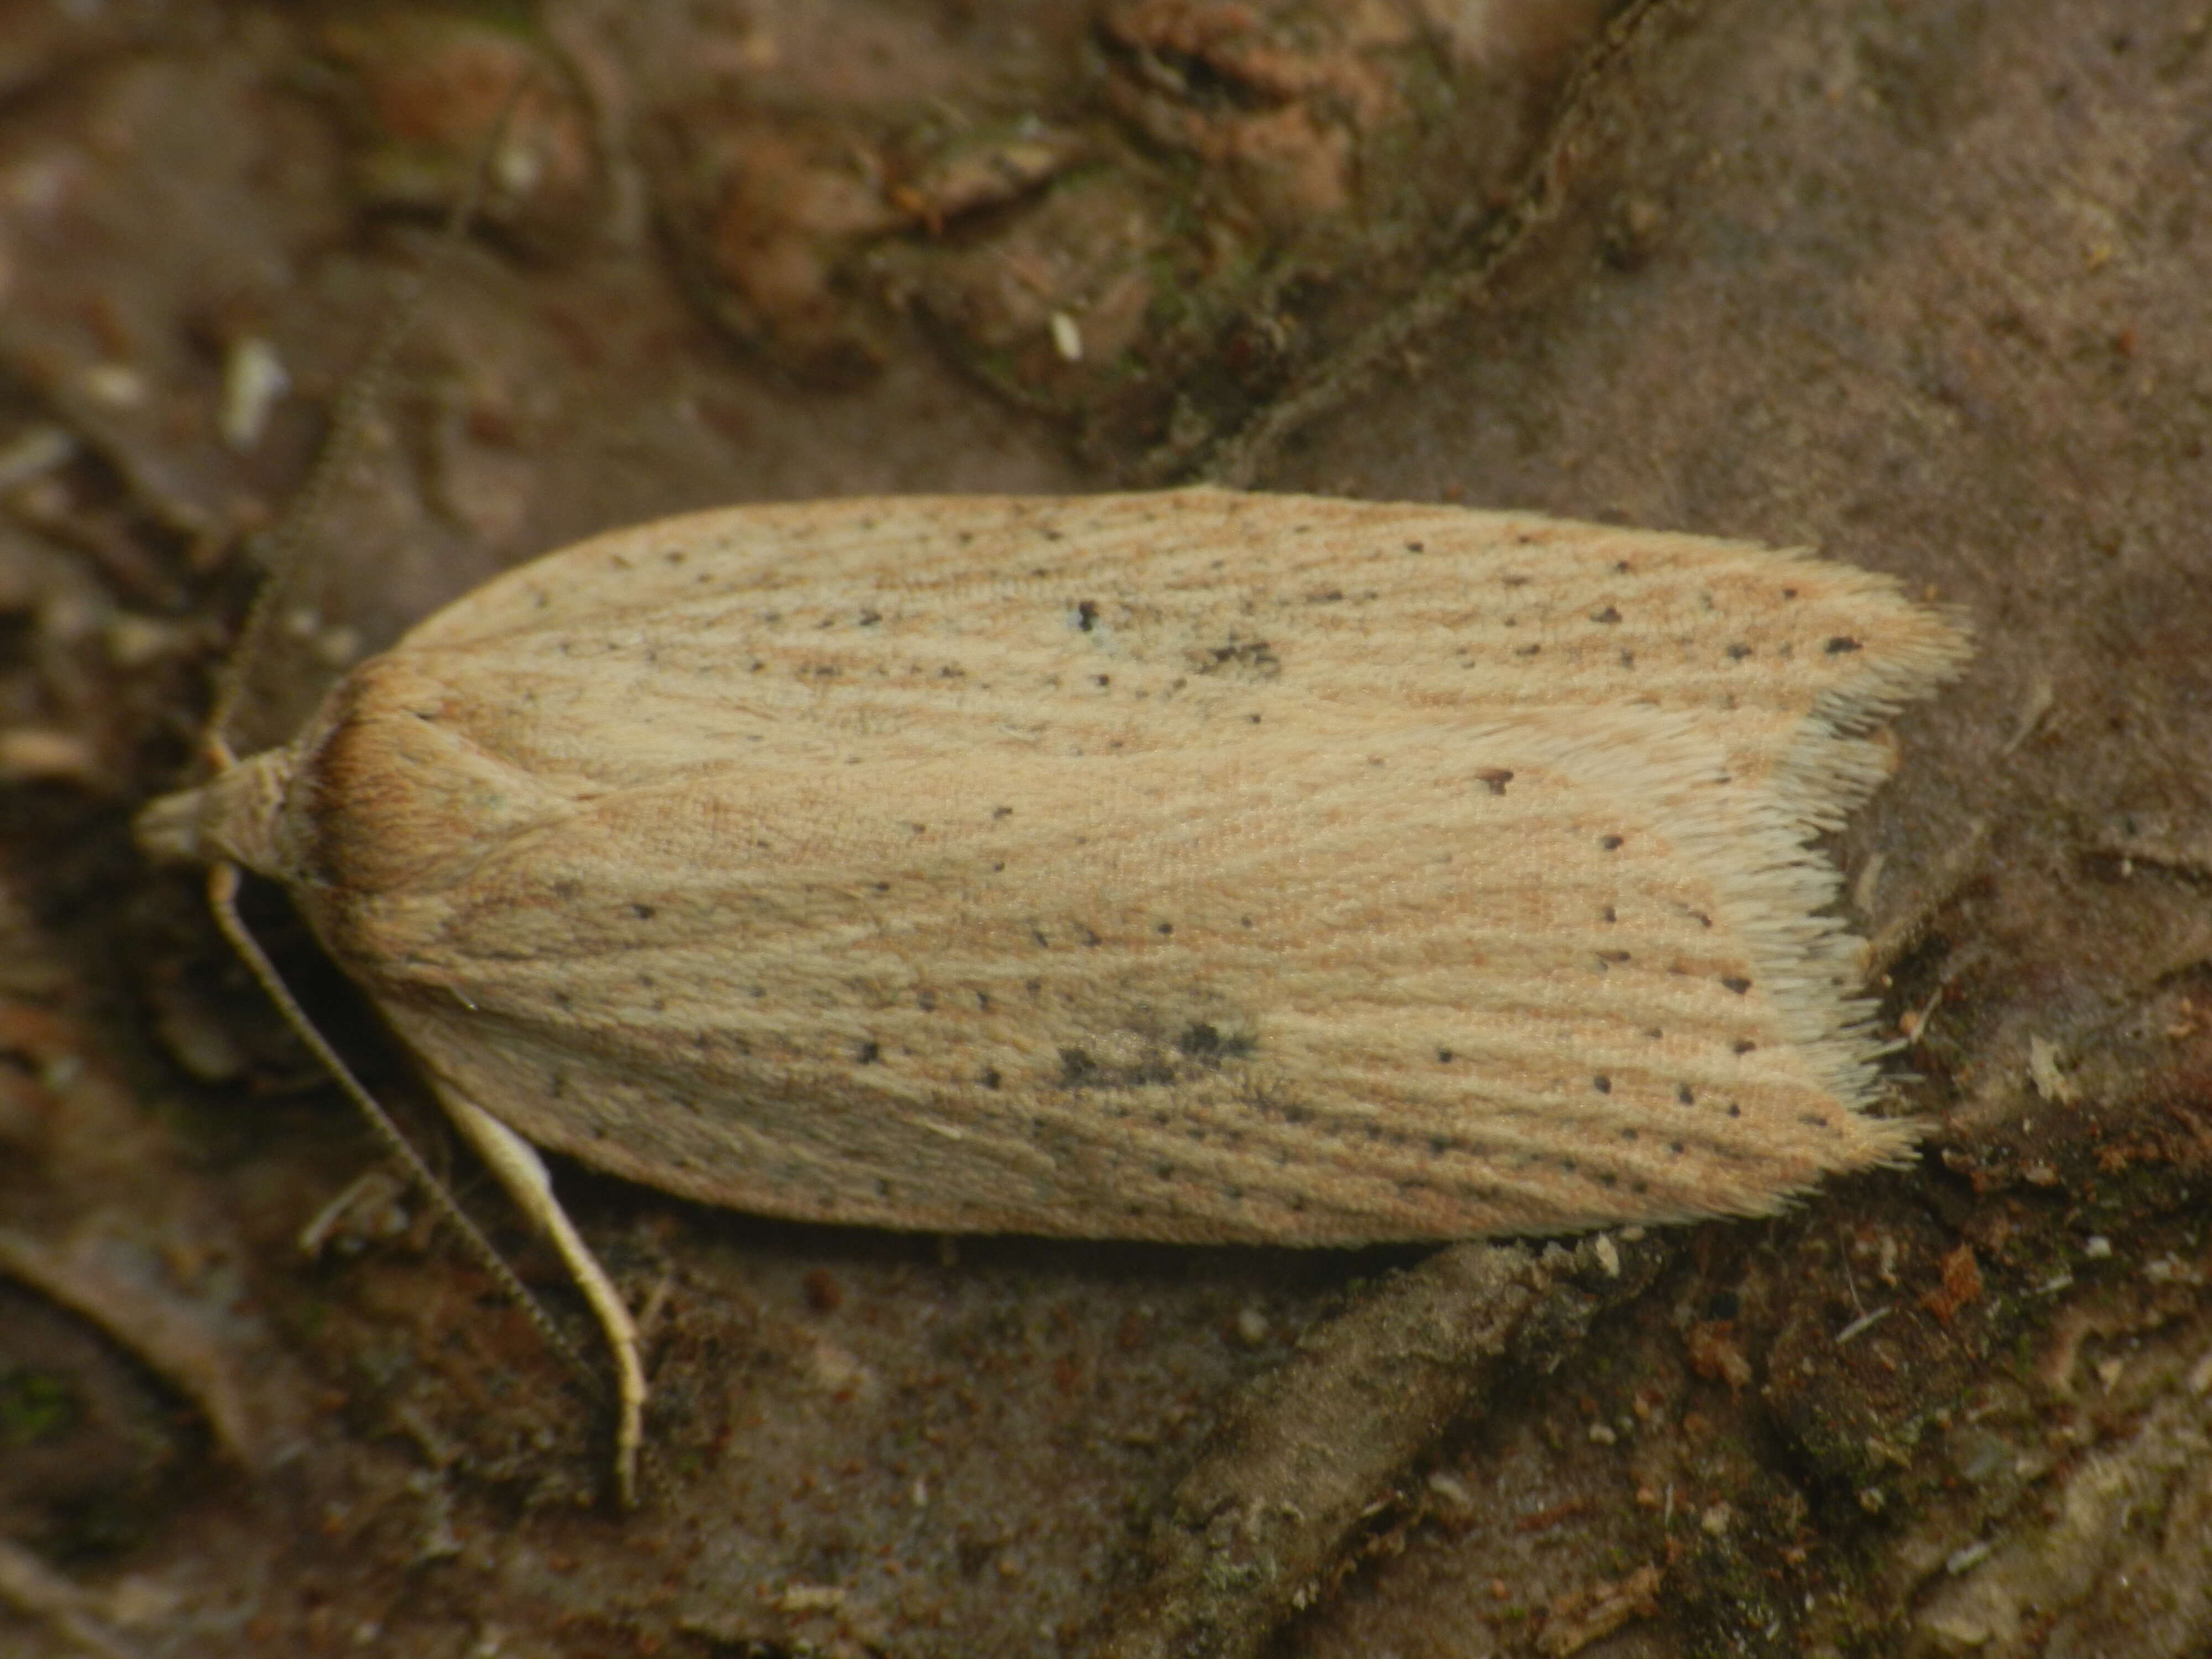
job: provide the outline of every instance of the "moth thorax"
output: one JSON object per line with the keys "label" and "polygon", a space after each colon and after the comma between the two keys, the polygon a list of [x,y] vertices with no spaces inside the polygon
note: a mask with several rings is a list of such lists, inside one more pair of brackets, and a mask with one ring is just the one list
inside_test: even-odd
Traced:
{"label": "moth thorax", "polygon": [[286,793],[298,761],[296,751],[289,745],[258,754],[198,787],[156,799],[139,813],[133,830],[142,851],[161,861],[200,864],[235,863],[260,874],[281,879],[288,873],[288,863],[279,850],[279,830]]}

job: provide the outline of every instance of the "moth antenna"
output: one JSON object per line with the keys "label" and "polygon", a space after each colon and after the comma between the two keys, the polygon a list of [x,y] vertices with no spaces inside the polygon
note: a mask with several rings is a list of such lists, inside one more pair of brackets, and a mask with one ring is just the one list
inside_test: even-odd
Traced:
{"label": "moth antenna", "polygon": [[441,1216],[460,1233],[468,1249],[493,1275],[504,1292],[521,1306],[537,1330],[566,1362],[599,1387],[599,1376],[470,1217],[460,1207],[370,1091],[310,1019],[240,915],[236,903],[240,878],[238,866],[224,861],[210,867],[209,901],[222,931],[296,1035],[338,1084],[414,1182],[428,1194]]}
{"label": "moth antenna", "polygon": [[421,269],[401,271],[394,277],[383,318],[363,358],[339,392],[328,434],[301,483],[267,538],[266,568],[218,683],[203,739],[205,758],[218,773],[235,763],[228,728],[245,693],[248,668],[266,650],[283,597],[295,588],[295,579],[337,484],[361,447],[371,411],[380,397],[396,358],[417,325],[435,278],[465,238],[489,193],[494,163],[533,70],[526,67],[510,85],[427,260]]}
{"label": "moth antenna", "polygon": [[[330,431],[303,483],[270,538],[268,567],[216,688],[203,740],[204,755],[214,773],[228,772],[238,764],[228,731],[244,693],[247,668],[267,646],[282,598],[289,589],[334,489],[359,449],[368,416],[395,359],[419,319],[434,275],[477,215],[488,190],[494,161],[532,74],[526,70],[511,84],[426,267],[396,277],[385,317],[364,359],[339,394]],[[236,907],[240,872],[225,861],[210,866],[208,895],[219,927],[294,1031],[352,1102],[395,1159],[562,1360],[599,1389],[600,1377],[399,1131],[385,1109],[313,1023],[246,925]]]}

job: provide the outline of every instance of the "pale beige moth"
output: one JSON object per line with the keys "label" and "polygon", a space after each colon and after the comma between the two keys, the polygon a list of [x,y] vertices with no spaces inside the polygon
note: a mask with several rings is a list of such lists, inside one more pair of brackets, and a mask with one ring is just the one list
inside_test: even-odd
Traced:
{"label": "pale beige moth", "polygon": [[704,1203],[805,1219],[912,1229],[1313,1246],[1533,1233],[1771,1212],[1823,1176],[1898,1159],[1911,1127],[1872,1114],[1877,1045],[1833,866],[1813,843],[1883,778],[1890,755],[1871,728],[1960,669],[1969,647],[1959,621],[1858,568],[1743,544],[1470,510],[1197,489],[1094,497],[856,500],[712,511],[605,534],[505,574],[447,607],[343,679],[297,739],[147,809],[141,837],[161,855],[241,865],[276,879],[412,1051],[445,1108],[558,1243],[605,1325],[624,1376],[620,1461],[628,1488],[645,1385],[628,1312],[556,1200],[536,1147]]}

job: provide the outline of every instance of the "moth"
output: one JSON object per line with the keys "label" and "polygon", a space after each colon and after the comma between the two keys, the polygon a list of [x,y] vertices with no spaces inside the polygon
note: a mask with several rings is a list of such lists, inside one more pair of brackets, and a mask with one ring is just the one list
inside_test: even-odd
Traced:
{"label": "moth", "polygon": [[699,1202],[793,1218],[899,1228],[1310,1247],[1551,1232],[1771,1212],[1825,1175],[1898,1160],[1914,1130],[1873,1114],[1877,1045],[1833,866],[1813,844],[1886,775],[1878,724],[1960,671],[1970,650],[1963,623],[1860,568],[1738,543],[1461,509],[1201,489],[1085,497],[875,499],[736,507],[617,530],[504,574],[437,613],[339,683],[298,738],[147,808],[139,838],[157,856],[243,866],[275,879],[410,1050],[447,1112],[558,1247],[602,1324],[622,1374],[619,1481],[631,1490],[647,1385],[624,1302],[555,1199],[539,1148]]}

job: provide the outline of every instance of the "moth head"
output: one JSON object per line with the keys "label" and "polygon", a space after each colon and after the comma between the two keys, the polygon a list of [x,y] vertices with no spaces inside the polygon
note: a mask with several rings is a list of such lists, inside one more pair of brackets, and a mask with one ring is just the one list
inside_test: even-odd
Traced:
{"label": "moth head", "polygon": [[158,798],[141,811],[134,823],[134,834],[141,850],[155,861],[204,865],[228,862],[280,880],[289,873],[289,861],[283,856],[279,835],[286,793],[299,759],[295,749],[289,746],[268,750],[240,763],[197,787]]}

